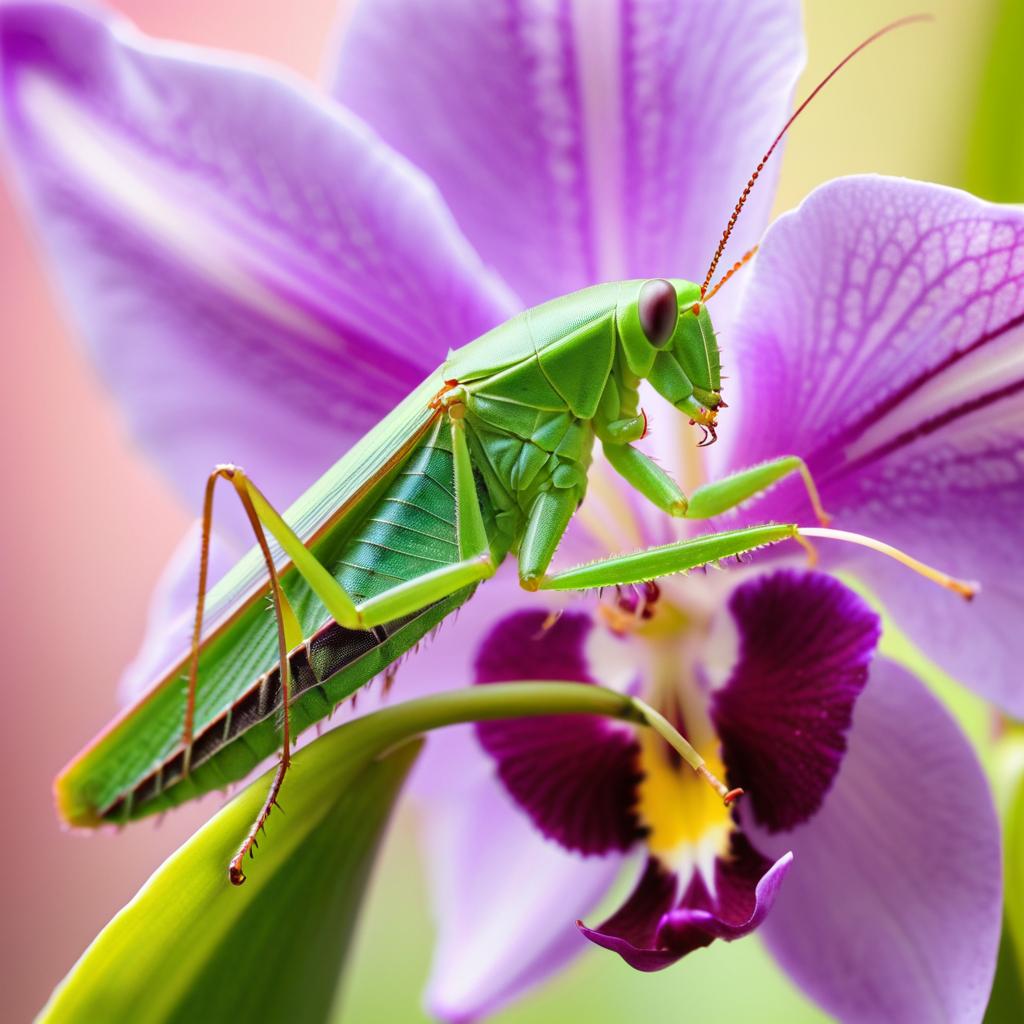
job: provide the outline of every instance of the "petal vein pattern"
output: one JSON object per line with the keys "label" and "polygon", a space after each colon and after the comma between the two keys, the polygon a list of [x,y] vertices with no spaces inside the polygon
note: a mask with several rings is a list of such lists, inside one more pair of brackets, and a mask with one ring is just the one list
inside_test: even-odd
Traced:
{"label": "petal vein pattern", "polygon": [[[842,557],[870,585],[902,628],[947,670],[1012,713],[1024,714],[1024,689],[1018,682],[1020,631],[1014,628],[1024,608],[1024,550],[1014,541],[1024,517],[1024,211],[989,204],[949,188],[894,179],[859,177],[830,182],[771,229],[760,252],[733,343],[740,366],[740,396],[731,464],[734,468],[789,452],[806,458],[837,527],[875,536],[981,585],[981,597],[970,607],[943,600],[918,579],[849,550],[824,553],[832,566]],[[802,517],[802,493],[788,481],[750,508],[750,519]]]}

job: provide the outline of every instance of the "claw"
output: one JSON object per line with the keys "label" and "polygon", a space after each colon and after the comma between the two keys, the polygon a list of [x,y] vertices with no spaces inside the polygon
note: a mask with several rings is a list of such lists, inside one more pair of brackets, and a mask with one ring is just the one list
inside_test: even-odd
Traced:
{"label": "claw", "polygon": [[717,434],[713,424],[701,424],[701,428],[704,433],[702,440],[698,443],[698,447],[705,447],[709,446],[717,441]]}

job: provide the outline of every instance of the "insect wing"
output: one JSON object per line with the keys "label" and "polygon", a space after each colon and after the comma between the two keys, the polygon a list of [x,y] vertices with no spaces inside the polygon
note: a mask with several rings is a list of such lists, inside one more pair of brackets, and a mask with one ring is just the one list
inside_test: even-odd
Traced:
{"label": "insect wing", "polygon": [[[142,699],[126,710],[64,768],[54,784],[57,803],[61,817],[73,825],[94,826],[101,822],[101,811],[163,761],[181,737],[188,656],[188,622],[183,622],[181,653],[157,677]],[[365,437],[287,510],[285,518],[310,548],[330,535],[342,533],[394,472],[398,470],[438,416],[430,402],[443,385],[441,372],[431,376]],[[254,547],[210,590],[207,603],[207,625],[200,648],[200,672],[196,709],[196,727],[213,720],[239,698],[267,668],[268,651],[273,652],[273,619],[265,612],[269,581],[260,551]],[[324,609],[300,582],[280,548],[271,544],[281,576],[307,638],[324,622]]]}

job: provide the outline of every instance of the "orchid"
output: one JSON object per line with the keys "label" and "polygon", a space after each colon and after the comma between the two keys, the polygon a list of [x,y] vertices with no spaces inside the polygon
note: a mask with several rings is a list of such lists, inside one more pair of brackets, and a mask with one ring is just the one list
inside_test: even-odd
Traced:
{"label": "orchid", "polygon": [[[651,399],[652,444],[662,462],[688,485],[791,452],[807,460],[837,527],[874,535],[984,585],[971,606],[868,553],[823,548],[817,571],[775,555],[638,590],[555,603],[523,592],[502,573],[398,675],[401,691],[528,678],[597,683],[642,695],[749,797],[729,811],[683,769],[660,739],[593,718],[500,722],[435,737],[419,779],[440,933],[428,1000],[442,1019],[477,1020],[599,944],[643,971],[665,967],[710,942],[758,930],[783,969],[823,1008],[845,1020],[980,1020],[994,969],[1001,905],[999,833],[987,786],[968,742],[920,680],[875,652],[883,620],[835,571],[857,580],[882,602],[886,614],[948,672],[1012,714],[1024,715],[1020,673],[1023,551],[1014,542],[1024,508],[1024,213],[931,184],[860,176],[827,184],[768,230],[753,266],[713,301],[730,380],[721,442],[702,459],[691,433]],[[73,5],[22,2],[0,8],[4,119],[12,161],[77,325],[137,436],[191,503],[209,467],[228,458],[244,465],[282,508],[422,379],[445,354],[524,307],[603,279],[701,273],[745,180],[787,111],[804,52],[796,2],[608,0],[593,5],[452,0],[364,0],[345,32],[327,96],[263,65],[145,39],[122,21]],[[597,464],[587,500],[559,555],[569,561],[676,538],[686,527],[635,501]],[[179,639],[193,599],[196,537],[189,536],[160,584],[147,640],[125,683],[136,687]],[[737,253],[757,242],[767,224],[776,165],[768,165],[733,236]],[[787,482],[733,521],[805,520],[807,498]],[[227,565],[248,538],[239,519],[223,519],[213,563]],[[634,872],[633,895],[602,923],[595,911],[622,872]]]}

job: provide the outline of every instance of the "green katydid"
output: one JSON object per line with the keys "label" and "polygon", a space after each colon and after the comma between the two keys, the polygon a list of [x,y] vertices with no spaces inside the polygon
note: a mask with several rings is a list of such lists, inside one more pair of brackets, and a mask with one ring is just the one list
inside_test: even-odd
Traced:
{"label": "green katydid", "polygon": [[[222,465],[211,474],[205,491],[199,593],[192,645],[146,695],[65,769],[56,784],[60,814],[74,826],[126,821],[162,810],[239,779],[280,747],[282,758],[263,809],[229,869],[233,882],[243,881],[242,861],[273,808],[288,768],[293,738],[394,662],[472,595],[509,555],[516,557],[521,584],[528,590],[575,590],[646,582],[786,540],[820,536],[866,543],[968,597],[974,590],[874,541],[826,529],[771,523],[696,537],[551,573],[556,548],[585,494],[592,450],[598,440],[610,465],[631,486],[669,515],[701,520],[735,507],[788,475],[800,473],[822,528],[828,523],[807,468],[796,456],[777,459],[700,487],[690,496],[636,445],[647,429],[637,390],[643,380],[713,440],[721,399],[719,353],[706,303],[747,257],[710,287],[729,235],[760,170],[800,111],[847,60],[895,24],[864,41],[810,94],[772,143],[736,205],[702,285],[678,279],[637,280],[598,285],[527,310],[448,356],[447,360],[282,516],[240,468]],[[215,483],[229,480],[247,512],[258,545],[206,596],[208,553]],[[677,734],[670,739],[727,800],[732,796]],[[651,711],[646,724],[675,733]],[[276,609],[273,623],[263,612],[268,592]]]}

